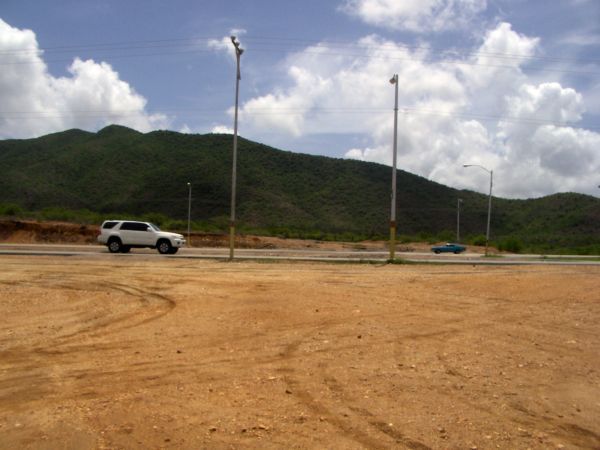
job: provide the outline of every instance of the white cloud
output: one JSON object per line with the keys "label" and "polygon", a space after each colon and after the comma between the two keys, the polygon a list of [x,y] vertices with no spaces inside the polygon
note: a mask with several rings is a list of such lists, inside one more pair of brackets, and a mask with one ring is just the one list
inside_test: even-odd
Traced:
{"label": "white cloud", "polygon": [[406,30],[414,32],[421,32],[440,31],[463,28],[467,26],[477,15],[485,10],[487,5],[486,0],[353,0],[346,0],[341,9],[348,14],[358,17],[366,23],[380,27],[396,30]]}
{"label": "white cloud", "polygon": [[216,134],[233,134],[234,130],[231,128],[224,125],[217,125],[212,128],[210,132]]}
{"label": "white cloud", "polygon": [[[246,127],[264,130],[277,129],[298,137],[306,132],[317,133],[372,133],[382,132],[381,124],[390,121],[382,119],[381,111],[390,108],[393,90],[388,80],[393,72],[400,70],[400,95],[404,103],[451,113],[465,101],[463,89],[456,77],[439,65],[426,63],[427,52],[423,50],[413,52],[392,42],[369,36],[357,42],[356,54],[343,55],[324,44],[309,48],[289,59],[295,63],[286,71],[292,86],[286,90],[276,89],[271,93],[251,99],[243,104],[240,113]],[[402,60],[402,64],[398,64],[397,60]]]}
{"label": "white cloud", "polygon": [[109,64],[77,59],[68,67],[69,77],[55,77],[50,74],[42,58],[35,35],[31,30],[21,30],[12,27],[0,18],[0,50],[8,56],[0,71],[0,96],[2,103],[0,114],[0,138],[26,138],[71,128],[96,129],[112,123],[116,123],[144,131],[167,127],[168,121],[163,114],[149,114],[145,111],[146,99],[140,95],[126,82],[120,79],[118,74]]}
{"label": "white cloud", "polygon": [[521,85],[528,82],[528,78],[523,72],[522,67],[536,52],[539,46],[539,39],[525,36],[514,31],[509,23],[501,23],[486,32],[482,39],[481,45],[464,60],[465,64],[454,67],[458,72],[461,83],[468,94],[470,110],[475,113],[490,116],[505,115],[505,104],[507,96],[516,95]]}
{"label": "white cloud", "polygon": [[534,147],[539,154],[541,166],[549,170],[553,173],[564,178],[577,177],[586,177],[592,175],[592,179],[597,177],[598,170],[600,166],[600,157],[597,152],[600,147],[600,134],[584,130],[565,127],[544,126],[537,129],[531,140]]}
{"label": "white cloud", "polygon": [[594,178],[600,171],[600,156],[596,150],[600,134],[575,127],[585,112],[583,94],[555,82],[533,83],[523,69],[529,57],[534,56],[540,40],[516,33],[508,23],[500,23],[483,36],[479,47],[456,64],[441,61],[424,47],[414,51],[372,35],[357,42],[351,52],[342,52],[326,43],[311,46],[287,59],[294,62],[287,71],[286,86],[244,102],[240,112],[245,134],[259,135],[277,130],[292,137],[325,134],[358,134],[367,137],[363,148],[353,145],[344,155],[349,158],[390,164],[393,127],[393,87],[388,80],[393,73],[399,74],[398,167],[450,186],[485,191],[488,181],[485,171],[463,168],[464,163],[479,164],[495,171],[495,195],[514,197],[536,196],[567,190],[596,194],[597,182]]}
{"label": "white cloud", "polygon": [[[600,154],[597,150],[600,143],[600,134],[589,130],[574,128],[565,124],[579,122],[584,112],[583,97],[572,88],[564,88],[558,83],[541,83],[537,86],[526,84],[521,86],[517,94],[506,98],[506,111],[511,120],[502,120],[498,122],[497,138],[504,148],[504,156],[498,165],[499,171],[510,173],[510,184],[504,188],[508,195],[530,195],[537,196],[558,191],[575,191],[595,194],[594,189],[597,184],[597,174],[600,170]],[[555,122],[562,125],[540,125],[540,121]]]}
{"label": "white cloud", "polygon": [[564,88],[557,82],[536,85],[524,84],[520,86],[517,94],[505,98],[505,109],[508,117],[520,120],[516,125],[509,122],[499,122],[504,129],[511,129],[512,135],[521,123],[528,127],[533,123],[544,121],[560,123],[575,122],[580,121],[585,110],[582,95],[571,88]]}

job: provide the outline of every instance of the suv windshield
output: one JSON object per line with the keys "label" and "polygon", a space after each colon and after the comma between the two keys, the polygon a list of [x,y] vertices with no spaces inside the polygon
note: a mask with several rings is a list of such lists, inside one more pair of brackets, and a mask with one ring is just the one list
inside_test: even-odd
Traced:
{"label": "suv windshield", "polygon": [[160,228],[156,225],[152,223],[149,223],[150,226],[156,231],[160,231]]}

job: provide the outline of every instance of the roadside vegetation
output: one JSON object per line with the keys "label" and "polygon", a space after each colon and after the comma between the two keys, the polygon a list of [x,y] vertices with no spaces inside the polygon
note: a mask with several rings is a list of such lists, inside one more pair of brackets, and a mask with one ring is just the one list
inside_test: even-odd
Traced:
{"label": "roadside vegetation", "polygon": [[[44,222],[65,222],[83,225],[99,225],[102,221],[112,218],[122,217],[124,213],[99,213],[85,209],[73,210],[57,207],[50,207],[37,211],[28,211],[14,204],[0,203],[0,219],[25,220]],[[238,226],[238,232],[242,234],[295,239],[302,239],[322,241],[359,243],[366,241],[385,241],[389,239],[389,234],[363,234],[348,232],[336,233],[317,230],[294,229],[283,227],[269,227],[265,228],[246,226]],[[585,245],[573,247],[564,244],[541,241],[537,244],[525,244],[521,238],[514,236],[506,236],[500,239],[490,241],[490,246],[502,251],[516,254],[523,253],[593,255],[600,255],[600,244]],[[138,215],[134,214],[125,214],[127,218],[134,220],[149,221],[166,230],[179,232],[185,235],[188,225],[186,220],[174,219],[157,212]],[[446,230],[437,234],[419,233],[413,235],[405,234],[398,235],[395,241],[399,244],[405,244],[417,242],[424,242],[431,245],[441,242],[452,242],[456,240],[453,232]],[[228,234],[227,221],[190,221],[190,231],[199,233]],[[485,246],[485,235],[466,235],[461,241],[464,245]]]}

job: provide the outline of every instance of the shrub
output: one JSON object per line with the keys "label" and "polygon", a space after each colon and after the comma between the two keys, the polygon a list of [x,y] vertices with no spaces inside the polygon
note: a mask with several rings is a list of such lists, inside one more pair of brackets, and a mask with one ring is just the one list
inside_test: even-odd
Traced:
{"label": "shrub", "polygon": [[485,246],[486,242],[486,236],[484,235],[476,235],[478,236],[474,236],[469,239],[469,243],[472,245],[479,246]]}
{"label": "shrub", "polygon": [[11,203],[2,203],[4,204],[0,204],[0,216],[19,216],[23,214],[24,210],[19,206],[15,204]]}
{"label": "shrub", "polygon": [[[179,220],[168,220],[164,222],[161,226],[168,230],[187,231],[188,223],[187,221]],[[191,222],[190,224],[190,229],[191,227]]]}
{"label": "shrub", "polygon": [[161,213],[146,213],[142,218],[143,221],[145,221],[153,223],[160,227],[165,225],[166,223],[170,221],[170,219],[165,215]]}
{"label": "shrub", "polygon": [[39,214],[42,220],[67,221],[76,221],[76,216],[74,212],[70,210],[64,208],[58,207],[49,207],[42,209]]}
{"label": "shrub", "polygon": [[506,251],[514,253],[520,253],[523,248],[523,244],[521,240],[515,237],[511,236],[503,239],[498,245],[498,249],[502,251]]}
{"label": "shrub", "polygon": [[32,213],[32,217],[38,220],[49,221],[60,221],[83,224],[96,224],[102,222],[104,215],[85,209],[73,210],[61,207],[47,207],[38,212]]}
{"label": "shrub", "polygon": [[456,238],[456,233],[451,231],[445,230],[440,233],[437,236],[436,242],[438,241],[449,242],[453,242]]}

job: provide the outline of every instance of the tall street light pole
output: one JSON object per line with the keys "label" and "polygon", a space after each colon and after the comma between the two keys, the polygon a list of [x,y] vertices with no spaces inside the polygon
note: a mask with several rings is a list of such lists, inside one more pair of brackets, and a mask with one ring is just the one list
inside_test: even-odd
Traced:
{"label": "tall street light pole", "polygon": [[391,203],[390,228],[389,259],[393,262],[395,255],[396,222],[396,193],[397,189],[396,185],[397,165],[397,134],[398,112],[398,74],[394,74],[390,81],[395,87],[394,125],[393,142],[392,182]]}
{"label": "tall street light pole", "polygon": [[462,199],[458,198],[457,201],[457,227],[456,242],[459,243],[460,243],[460,206],[463,201]]}
{"label": "tall street light pole", "polygon": [[188,246],[191,247],[190,233],[191,215],[191,205],[192,187],[190,182],[187,183],[187,184],[189,192],[188,197],[188,225],[187,230],[188,242]]}
{"label": "tall street light pole", "polygon": [[478,167],[482,169],[490,174],[490,182],[488,202],[488,208],[487,223],[486,236],[485,255],[488,256],[489,239],[490,231],[491,207],[492,197],[493,175],[493,171],[486,168],[480,165],[468,164],[464,164],[463,167]]}
{"label": "tall street light pole", "polygon": [[232,175],[231,204],[230,227],[230,252],[229,259],[234,260],[235,221],[236,191],[236,180],[237,150],[238,118],[239,85],[241,77],[240,68],[240,58],[244,51],[241,47],[235,36],[230,37],[235,49],[237,66],[236,73],[235,109],[234,118],[233,152]]}

